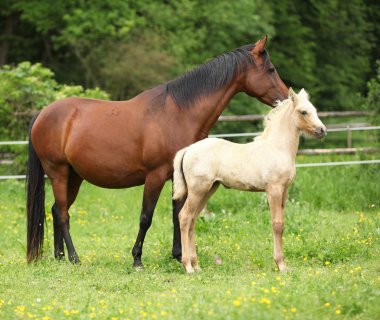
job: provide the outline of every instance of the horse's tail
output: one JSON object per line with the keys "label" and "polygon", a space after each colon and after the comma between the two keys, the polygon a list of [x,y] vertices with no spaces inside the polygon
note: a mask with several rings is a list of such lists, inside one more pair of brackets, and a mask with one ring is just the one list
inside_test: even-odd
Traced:
{"label": "horse's tail", "polygon": [[45,182],[44,175],[44,171],[42,167],[41,162],[36,153],[33,145],[31,141],[31,129],[38,115],[31,120],[29,132],[28,160],[26,185],[27,199],[27,205],[26,209],[27,213],[27,259],[28,263],[38,260],[41,256],[42,252],[44,236],[45,210],[45,193],[44,186]]}
{"label": "horse's tail", "polygon": [[173,187],[173,200],[177,200],[181,199],[187,195],[187,186],[183,170],[183,158],[188,148],[184,148],[177,152],[174,161]]}

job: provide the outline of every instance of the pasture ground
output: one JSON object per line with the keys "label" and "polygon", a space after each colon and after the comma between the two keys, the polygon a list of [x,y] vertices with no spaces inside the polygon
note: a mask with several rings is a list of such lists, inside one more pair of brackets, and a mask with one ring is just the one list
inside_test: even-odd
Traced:
{"label": "pasture ground", "polygon": [[[272,236],[269,212],[264,194],[259,194],[220,189],[210,201],[208,208],[216,215],[200,217],[197,224],[196,237],[199,258],[203,271],[194,275],[186,275],[180,264],[170,257],[172,236],[170,182],[166,185],[157,207],[152,226],[148,233],[143,252],[144,271],[137,271],[132,268],[131,250],[137,234],[142,191],[141,187],[124,190],[107,190],[84,184],[77,200],[71,211],[71,233],[82,264],[75,266],[66,261],[58,262],[53,259],[52,221],[50,211],[52,200],[51,190],[47,185],[47,233],[45,241],[45,256],[41,262],[27,266],[25,260],[25,208],[24,182],[17,181],[0,181],[0,319],[256,319],[379,319],[380,315],[380,169],[379,165],[312,168],[299,168],[287,202],[284,241],[285,257],[292,271],[284,275],[278,272],[272,259]],[[327,157],[300,157],[298,162],[312,162],[333,160]]]}

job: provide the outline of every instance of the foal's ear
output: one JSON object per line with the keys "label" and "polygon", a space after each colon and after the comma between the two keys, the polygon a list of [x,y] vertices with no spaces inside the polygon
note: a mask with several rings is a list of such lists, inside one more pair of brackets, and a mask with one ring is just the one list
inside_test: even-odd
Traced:
{"label": "foal's ear", "polygon": [[297,102],[297,95],[291,87],[289,87],[288,96],[289,98],[293,103],[295,106]]}
{"label": "foal's ear", "polygon": [[299,93],[298,95],[299,95],[309,100],[309,95],[304,88],[302,88]]}
{"label": "foal's ear", "polygon": [[265,50],[265,46],[267,41],[267,35],[262,39],[258,40],[255,44],[254,48],[252,49],[252,53],[256,55],[260,55]]}

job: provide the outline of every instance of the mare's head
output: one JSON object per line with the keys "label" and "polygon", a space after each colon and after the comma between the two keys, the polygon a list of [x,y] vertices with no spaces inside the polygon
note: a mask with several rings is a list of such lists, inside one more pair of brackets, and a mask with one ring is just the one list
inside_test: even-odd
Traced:
{"label": "mare's head", "polygon": [[302,88],[297,95],[292,88],[289,88],[289,103],[291,103],[293,109],[292,114],[292,118],[295,124],[299,130],[307,134],[312,135],[318,138],[323,138],[327,133],[326,126],[322,123],[317,114],[317,110],[309,100],[309,96],[307,92]]}
{"label": "mare's head", "polygon": [[273,107],[277,101],[281,101],[287,98],[288,94],[288,89],[280,77],[271,61],[270,61],[268,52],[265,49],[265,45],[267,40],[267,36],[264,38],[256,42],[250,51],[253,62],[245,72],[245,75],[243,87],[243,91],[250,95],[258,98],[262,102]]}

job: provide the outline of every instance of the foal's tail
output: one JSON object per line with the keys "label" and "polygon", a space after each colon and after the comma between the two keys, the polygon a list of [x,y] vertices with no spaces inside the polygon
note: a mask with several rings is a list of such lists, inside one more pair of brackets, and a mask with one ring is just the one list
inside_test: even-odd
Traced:
{"label": "foal's tail", "polygon": [[184,148],[177,152],[174,161],[173,187],[173,200],[177,200],[181,199],[187,195],[187,186],[183,170],[183,158],[188,148]]}
{"label": "foal's tail", "polygon": [[44,171],[42,167],[41,162],[36,153],[33,145],[31,141],[31,129],[37,117],[36,115],[30,123],[29,132],[28,164],[27,169],[26,191],[27,191],[27,258],[28,263],[38,260],[41,256],[42,252],[44,236],[45,208],[45,193],[44,186],[45,182],[44,175]]}

